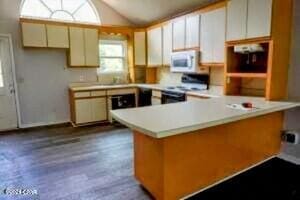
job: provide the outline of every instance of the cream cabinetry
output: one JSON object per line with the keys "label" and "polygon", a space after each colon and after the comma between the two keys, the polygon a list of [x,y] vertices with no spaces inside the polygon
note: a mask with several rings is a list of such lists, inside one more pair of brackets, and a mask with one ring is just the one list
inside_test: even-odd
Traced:
{"label": "cream cabinetry", "polygon": [[162,27],[156,27],[158,28],[154,28],[147,31],[147,37],[148,55],[148,67],[158,67],[162,65]]}
{"label": "cream cabinetry", "polygon": [[225,8],[220,8],[215,10],[202,14],[201,27],[201,32],[200,36],[201,40],[201,63],[223,63],[224,61],[225,43],[225,22],[226,12]]}
{"label": "cream cabinetry", "polygon": [[229,0],[227,6],[227,32],[226,37],[227,35],[227,41],[245,39],[247,34],[247,14],[248,0]]}
{"label": "cream cabinetry", "polygon": [[23,23],[21,24],[22,30],[22,34],[23,46],[26,47],[47,47],[47,38],[46,27],[44,24],[28,23]]}
{"label": "cream cabinetry", "polygon": [[186,23],[185,48],[189,49],[190,48],[195,48],[199,47],[200,39],[200,15],[192,15],[194,16],[190,16],[186,17]]}
{"label": "cream cabinetry", "polygon": [[94,122],[103,121],[107,120],[107,114],[106,97],[99,97],[99,98],[79,99],[75,100],[76,121],[76,124],[81,124]]}
{"label": "cream cabinetry", "polygon": [[266,37],[271,35],[272,10],[272,6],[273,0],[229,0],[227,8],[227,33],[226,40],[229,41],[248,39],[262,37]]}
{"label": "cream cabinetry", "polygon": [[139,65],[142,66],[146,65],[146,33],[143,31],[139,32],[134,32],[134,49],[135,61],[135,65]]}
{"label": "cream cabinetry", "polygon": [[271,31],[272,11],[272,0],[248,0],[248,13],[247,34],[247,38],[255,38],[259,37],[270,36],[271,35]]}
{"label": "cream cabinetry", "polygon": [[93,123],[97,123],[105,121],[113,121],[110,114],[110,110],[112,110],[112,103],[111,103],[113,95],[118,95],[135,94],[135,102],[138,102],[137,96],[137,88],[132,88],[109,89],[97,90],[92,90],[75,91],[69,90],[71,118],[72,123],[75,125],[83,125]]}
{"label": "cream cabinetry", "polygon": [[69,48],[69,38],[68,27],[64,26],[48,25],[46,25],[47,35],[48,47],[55,48]]}
{"label": "cream cabinetry", "polygon": [[69,62],[70,66],[84,66],[85,64],[85,47],[84,36],[84,32],[83,28],[75,27],[70,27],[69,30],[70,39],[70,43]]}
{"label": "cream cabinetry", "polygon": [[170,22],[162,27],[163,29],[163,65],[167,65],[166,66],[170,65],[171,61],[172,45],[172,25]]}
{"label": "cream cabinetry", "polygon": [[103,121],[107,120],[107,114],[108,116],[107,109],[107,98],[105,97],[101,97],[103,98],[94,98],[90,100],[91,102],[92,111],[91,113],[92,117],[92,121]]}
{"label": "cream cabinetry", "polygon": [[151,101],[152,105],[160,105],[161,103],[161,99],[162,95],[161,91],[157,90],[152,90],[152,96]]}
{"label": "cream cabinetry", "polygon": [[185,28],[186,24],[185,17],[181,17],[181,18],[174,21],[173,24],[173,50],[181,50],[185,48]]}
{"label": "cream cabinetry", "polygon": [[78,27],[69,27],[70,42],[69,63],[71,67],[98,67],[99,65],[99,52],[98,43],[99,45],[98,38],[98,30],[96,29],[89,29]]}
{"label": "cream cabinetry", "polygon": [[85,28],[84,31],[85,52],[85,66],[95,67],[99,67],[99,39],[98,30],[96,29],[89,29]]}
{"label": "cream cabinetry", "polygon": [[199,47],[200,43],[200,26],[201,16],[197,14],[195,15],[196,14],[188,16],[187,16],[174,20],[173,25],[173,50],[181,50]]}

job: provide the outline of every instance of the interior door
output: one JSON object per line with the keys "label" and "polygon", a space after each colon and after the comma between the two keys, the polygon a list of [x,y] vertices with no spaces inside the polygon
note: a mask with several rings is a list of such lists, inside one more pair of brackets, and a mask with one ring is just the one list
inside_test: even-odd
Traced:
{"label": "interior door", "polygon": [[0,36],[0,130],[4,130],[13,129],[18,127],[18,123],[16,106],[15,93],[13,77],[12,65],[11,58],[11,47],[9,38],[7,37]]}

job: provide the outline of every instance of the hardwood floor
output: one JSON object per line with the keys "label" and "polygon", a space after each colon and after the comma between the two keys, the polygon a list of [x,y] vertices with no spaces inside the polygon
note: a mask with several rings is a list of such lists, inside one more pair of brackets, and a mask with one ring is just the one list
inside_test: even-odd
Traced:
{"label": "hardwood floor", "polygon": [[34,199],[49,200],[133,200],[148,200],[152,198],[139,186],[133,175],[133,154],[132,133],[127,129],[122,127],[104,126],[76,128],[68,127],[46,128],[19,132],[13,132],[4,135],[0,135],[0,199],[33,199],[33,197],[24,197],[20,198],[4,196],[2,192],[6,187],[15,188],[37,189],[39,196]]}

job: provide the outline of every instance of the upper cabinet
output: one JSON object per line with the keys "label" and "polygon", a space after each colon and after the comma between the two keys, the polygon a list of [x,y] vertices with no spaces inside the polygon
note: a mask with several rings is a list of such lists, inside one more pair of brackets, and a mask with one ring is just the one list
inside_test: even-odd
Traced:
{"label": "upper cabinet", "polygon": [[89,29],[78,27],[69,27],[70,44],[69,61],[69,65],[72,67],[99,67],[99,49],[98,47],[99,43],[98,34],[98,30],[96,29]]}
{"label": "upper cabinet", "polygon": [[69,40],[68,31],[68,27],[64,26],[50,25],[46,25],[47,34],[48,46],[48,47],[55,48],[69,48]]}
{"label": "upper cabinet", "polygon": [[134,32],[134,47],[135,61],[135,65],[139,65],[143,66],[146,65],[146,33],[143,31],[139,32]]}
{"label": "upper cabinet", "polygon": [[186,24],[185,17],[181,17],[181,18],[174,21],[173,24],[173,50],[181,50],[185,48],[185,26]]}
{"label": "upper cabinet", "polygon": [[148,67],[157,67],[162,65],[162,42],[162,27],[156,27],[158,28],[154,28],[147,31],[147,38],[148,56]]}
{"label": "upper cabinet", "polygon": [[170,22],[162,27],[163,28],[162,32],[163,30],[163,65],[166,66],[170,65],[171,61],[172,45],[172,25]]}
{"label": "upper cabinet", "polygon": [[96,29],[91,29],[85,28],[84,30],[84,34],[85,52],[85,66],[94,67],[99,67],[99,37],[98,30]]}
{"label": "upper cabinet", "polygon": [[200,39],[200,15],[196,14],[193,15],[187,16],[185,16],[177,19],[173,21],[173,50],[181,50],[193,48],[198,48],[200,43],[199,41]]}
{"label": "upper cabinet", "polygon": [[262,37],[266,37],[271,35],[272,10],[272,0],[229,0],[227,7],[227,41],[241,40]]}
{"label": "upper cabinet", "polygon": [[21,24],[22,30],[23,45],[24,47],[28,47],[59,48],[69,48],[69,43],[68,28],[67,26],[51,25],[47,24],[30,23],[24,22]]}
{"label": "upper cabinet", "polygon": [[70,66],[78,66],[78,67],[86,65],[85,64],[85,50],[84,33],[83,28],[75,27],[71,27],[69,28],[70,42],[69,63]]}
{"label": "upper cabinet", "polygon": [[28,23],[23,23],[21,24],[22,30],[22,34],[23,46],[26,47],[47,47],[47,38],[46,27],[44,24]]}
{"label": "upper cabinet", "polygon": [[272,11],[272,0],[248,0],[248,13],[247,34],[247,38],[253,38],[266,36],[270,36],[271,34]]}
{"label": "upper cabinet", "polygon": [[186,17],[186,27],[185,44],[185,48],[195,48],[199,47],[200,37],[200,15],[192,15],[194,16],[190,16]]}
{"label": "upper cabinet", "polygon": [[208,63],[212,64],[213,63],[224,63],[225,40],[225,22],[226,12],[225,8],[220,8],[209,12],[203,13],[201,19],[201,35],[200,33],[201,42],[200,40],[201,46],[200,45],[201,52],[201,63],[203,64]]}

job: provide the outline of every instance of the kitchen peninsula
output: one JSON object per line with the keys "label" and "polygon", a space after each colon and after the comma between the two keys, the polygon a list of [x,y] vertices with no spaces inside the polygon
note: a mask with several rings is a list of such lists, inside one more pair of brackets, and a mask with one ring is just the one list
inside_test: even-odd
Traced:
{"label": "kitchen peninsula", "polygon": [[[296,103],[267,101],[263,98],[252,97],[224,96],[224,97],[208,99],[204,101],[193,101],[181,103],[111,111],[112,116],[117,120],[132,129],[134,133],[134,171],[136,179],[157,199],[170,200],[183,198],[188,195],[194,193],[274,156],[280,151],[281,141],[281,133],[283,126],[283,111],[300,105]],[[242,102],[251,102],[254,108],[248,111],[231,108],[227,105],[244,103]]]}

